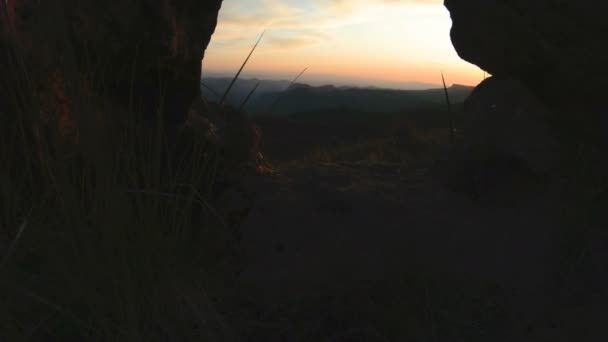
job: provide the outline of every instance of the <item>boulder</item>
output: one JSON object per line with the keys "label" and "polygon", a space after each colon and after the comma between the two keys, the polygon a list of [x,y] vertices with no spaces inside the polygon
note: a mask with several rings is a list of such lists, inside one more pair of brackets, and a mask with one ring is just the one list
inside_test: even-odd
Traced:
{"label": "boulder", "polygon": [[[452,20],[451,40],[459,56],[493,75],[477,87],[466,101],[466,115],[470,120],[463,130],[463,139],[457,145],[441,171],[452,187],[482,198],[490,193],[515,193],[518,200],[525,196],[514,185],[525,183],[522,179],[530,178],[545,181],[553,181],[525,201],[525,208],[534,211],[544,205],[554,202],[543,215],[547,218],[556,217],[561,221],[545,227],[538,224],[525,225],[527,234],[536,234],[537,240],[523,234],[519,241],[530,244],[535,251],[554,250],[556,258],[544,262],[538,272],[554,267],[556,273],[546,278],[548,286],[544,291],[552,307],[526,330],[534,331],[533,341],[574,340],[604,341],[607,337],[600,319],[606,316],[606,274],[601,260],[606,257],[599,251],[606,247],[606,234],[594,232],[605,231],[608,160],[605,156],[608,149],[608,118],[605,107],[604,82],[608,75],[605,65],[608,55],[603,46],[608,32],[608,2],[595,0],[445,0],[444,4],[450,12]],[[532,263],[509,256],[504,259],[524,270]],[[501,191],[491,187],[503,183]],[[509,233],[522,227],[509,227]],[[525,339],[513,338],[517,342]]]}
{"label": "boulder", "polygon": [[541,183],[551,179],[560,163],[560,145],[548,118],[552,113],[535,95],[532,91],[519,80],[493,76],[479,84],[465,102],[466,120],[460,125],[457,139],[449,151],[449,157],[440,165],[441,177],[451,189],[466,193],[477,199],[510,199],[521,200]]}
{"label": "boulder", "polygon": [[549,123],[551,112],[534,94],[531,90],[520,81],[515,79],[501,79],[495,76],[483,81],[465,101],[465,109],[469,120],[464,128],[465,139],[464,143],[466,147],[473,149],[477,146],[483,146],[499,154],[512,157],[523,162],[533,173],[541,177],[551,173],[558,164],[560,155],[559,144]]}
{"label": "boulder", "polygon": [[260,171],[264,164],[263,157],[260,151],[260,147],[262,135],[261,129],[252,121],[247,112],[233,108],[233,107],[205,100],[203,97],[198,97],[191,106],[184,127],[196,128],[205,137],[206,141],[219,148],[222,153],[227,169],[234,169],[242,166],[249,167]]}
{"label": "boulder", "polygon": [[[65,0],[46,2],[31,0],[9,0],[1,2],[0,11],[3,46],[9,38],[18,48],[19,54],[36,75],[57,73],[62,82],[87,87],[91,91],[123,106],[131,107],[149,117],[159,113],[171,124],[185,121],[188,107],[200,92],[201,61],[216,25],[222,0],[162,0],[156,1],[142,0],[113,2],[89,0]],[[48,81],[41,77],[36,86],[40,88],[48,87]]]}
{"label": "boulder", "polygon": [[[594,0],[540,0],[536,1],[518,0],[444,0],[452,19],[451,40],[459,56],[493,75],[493,79],[480,85],[468,101],[467,115],[478,128],[469,130],[470,138],[480,144],[485,141],[511,156],[524,161],[535,173],[546,174],[549,165],[554,165],[555,155],[559,153],[572,169],[581,166],[574,160],[582,154],[593,154],[595,159],[601,159],[608,147],[608,118],[605,114],[603,84],[608,75],[604,64],[608,57],[602,43],[608,30],[608,22],[603,18],[608,9],[608,3]],[[608,170],[608,161],[593,164],[595,169]]]}
{"label": "boulder", "polygon": [[452,20],[451,40],[460,57],[499,77],[512,77],[520,80],[545,100],[558,103],[564,100],[570,101],[573,96],[584,98],[588,104],[590,99],[601,100],[602,85],[606,77],[605,61],[608,57],[603,45],[608,27],[608,22],[604,18],[608,10],[608,2],[593,0],[539,0],[535,1],[521,0],[445,0],[444,4],[450,12]]}

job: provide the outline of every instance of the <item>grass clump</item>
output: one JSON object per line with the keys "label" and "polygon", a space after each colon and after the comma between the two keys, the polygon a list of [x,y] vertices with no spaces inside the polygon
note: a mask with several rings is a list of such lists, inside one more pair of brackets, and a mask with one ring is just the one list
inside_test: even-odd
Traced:
{"label": "grass clump", "polygon": [[236,254],[233,232],[223,226],[210,203],[218,162],[218,152],[189,127],[168,127],[160,120],[143,124],[133,113],[112,105],[85,91],[68,70],[59,73],[62,90],[69,101],[64,108],[45,101],[40,95],[38,80],[48,80],[48,74],[36,74],[20,56],[18,49],[5,42],[7,48],[0,60],[3,70],[11,70],[2,77],[1,91],[0,178],[0,341],[184,341],[188,340],[221,341],[232,339],[215,300],[229,283],[236,270],[233,262]]}

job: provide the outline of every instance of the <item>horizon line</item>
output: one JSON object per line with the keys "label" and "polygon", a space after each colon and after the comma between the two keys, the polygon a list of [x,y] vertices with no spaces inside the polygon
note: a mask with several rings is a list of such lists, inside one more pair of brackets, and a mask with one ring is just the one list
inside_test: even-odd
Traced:
{"label": "horizon line", "polygon": [[[401,90],[419,90],[443,88],[443,86],[440,82],[434,83],[415,81],[370,80],[347,80],[333,79],[330,77],[316,77],[316,79],[310,80],[303,80],[297,83],[318,87],[323,86],[367,88],[392,89]],[[287,77],[270,75],[264,76],[257,74],[246,74],[239,78],[241,80],[257,80],[283,82],[287,83],[291,82]],[[201,76],[201,80],[208,78],[233,78],[235,74],[228,72],[212,72],[203,72]],[[473,85],[454,82],[449,87],[455,86],[476,87],[478,84]]]}
{"label": "horizon line", "polygon": [[[443,85],[439,83],[432,83],[416,81],[404,81],[400,82],[396,81],[379,81],[379,83],[392,83],[395,85],[384,85],[372,84],[377,82],[364,83],[364,81],[351,81],[329,80],[319,79],[317,80],[296,82],[296,84],[302,84],[314,87],[321,87],[332,86],[337,88],[342,87],[364,88],[368,88],[403,90],[427,90],[443,88]],[[240,77],[239,80],[260,81],[267,81],[291,83],[291,81],[286,78],[274,78],[262,77],[255,75],[245,75],[244,77]],[[223,78],[230,79],[235,76],[227,72],[211,72],[201,75],[201,82],[206,78]],[[475,88],[477,85],[457,83],[453,83],[448,87],[459,86]]]}

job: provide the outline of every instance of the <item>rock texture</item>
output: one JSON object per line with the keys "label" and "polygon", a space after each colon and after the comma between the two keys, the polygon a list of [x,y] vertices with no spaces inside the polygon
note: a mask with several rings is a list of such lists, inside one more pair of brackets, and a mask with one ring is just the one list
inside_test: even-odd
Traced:
{"label": "rock texture", "polygon": [[555,132],[547,123],[552,113],[534,94],[534,93],[519,80],[491,77],[482,82],[465,101],[466,121],[459,127],[463,132],[451,150],[447,165],[441,166],[441,177],[451,189],[467,193],[475,198],[487,200],[494,196],[507,197],[521,197],[542,180],[549,180],[561,162],[560,145]]}
{"label": "rock texture", "polygon": [[[201,1],[197,0],[164,0],[154,1],[144,0],[111,2],[88,0],[65,0],[49,2],[30,0],[7,0],[0,3],[0,14],[3,40],[16,42],[29,67],[37,68],[37,75],[66,64],[81,74],[92,91],[125,106],[130,106],[150,116],[160,111],[167,121],[174,123],[184,121],[190,104],[199,93],[200,63],[216,25],[222,0]],[[63,70],[58,70],[64,83],[73,83],[74,75],[69,75]]]}
{"label": "rock texture", "polygon": [[[463,138],[444,169],[449,185],[482,198],[493,192],[504,199],[504,194],[514,193],[517,201],[557,189],[555,195],[529,202],[528,208],[535,208],[550,200],[570,204],[548,215],[556,217],[564,213],[585,219],[545,226],[531,225],[525,231],[542,236],[529,246],[539,251],[555,250],[563,262],[545,262],[544,269],[554,264],[560,273],[547,274],[544,293],[555,293],[547,297],[561,309],[552,310],[526,329],[534,333],[529,340],[540,341],[574,340],[579,339],[594,341],[607,340],[599,317],[605,317],[608,297],[605,291],[589,290],[592,283],[605,290],[607,282],[602,250],[606,245],[606,236],[595,232],[605,231],[607,184],[605,175],[608,169],[606,154],[608,147],[608,118],[606,114],[604,82],[608,75],[605,65],[608,57],[603,46],[606,39],[608,2],[595,0],[444,0],[452,19],[451,40],[460,57],[491,73],[493,77],[481,83],[466,101],[466,116],[471,120],[463,131]],[[523,170],[546,182],[536,187],[525,186],[525,192],[515,187],[526,182],[513,176]],[[568,249],[585,249],[590,252],[584,257],[570,257]],[[526,268],[526,261],[516,261],[510,256],[505,259],[517,267]],[[576,259],[576,271],[566,271],[568,263]],[[557,238],[560,225],[566,226],[567,235]],[[503,188],[498,191],[491,186],[503,183]],[[530,237],[523,235],[518,240],[530,242]],[[519,227],[513,226],[503,231],[510,232]],[[504,340],[523,341],[522,337]],[[527,289],[540,288],[531,284]]]}
{"label": "rock texture", "polygon": [[470,117],[469,127],[465,128],[467,144],[479,144],[491,147],[501,153],[508,155],[525,162],[533,173],[543,176],[549,173],[557,166],[559,159],[559,145],[556,137],[547,123],[550,119],[551,112],[534,94],[534,93],[519,80],[491,77],[482,82],[465,101],[465,109]]}
{"label": "rock texture", "polygon": [[[478,138],[479,146],[491,142],[494,147],[505,148],[513,156],[524,159],[534,170],[548,166],[548,160],[555,159],[556,150],[552,147],[539,147],[538,143],[543,139],[546,146],[551,138],[559,144],[563,155],[569,154],[574,158],[580,146],[599,155],[608,148],[608,118],[605,114],[603,83],[608,76],[605,65],[608,58],[602,43],[608,30],[608,22],[603,18],[608,9],[608,3],[594,0],[540,0],[536,1],[518,0],[445,0],[444,4],[450,12],[452,20],[451,39],[456,50],[461,58],[478,66],[493,75],[490,81],[483,82],[469,99],[468,111],[477,127],[469,127],[469,133]],[[485,130],[485,136],[478,134]]]}
{"label": "rock texture", "polygon": [[539,0],[535,1],[521,0],[445,0],[445,5],[450,12],[453,24],[451,34],[453,44],[461,58],[477,65],[495,76],[507,76],[519,79],[548,101],[561,102],[566,95],[568,99],[574,95],[584,97],[589,104],[589,98],[601,96],[601,85],[606,76],[605,62],[607,57],[603,44],[608,27],[605,16],[608,11],[608,2],[593,0]]}

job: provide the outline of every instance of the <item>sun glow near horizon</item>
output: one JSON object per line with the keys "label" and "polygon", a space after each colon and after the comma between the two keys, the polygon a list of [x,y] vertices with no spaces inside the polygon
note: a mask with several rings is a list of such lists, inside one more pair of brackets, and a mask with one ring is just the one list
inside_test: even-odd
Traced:
{"label": "sun glow near horizon", "polygon": [[442,71],[449,83],[476,85],[483,79],[483,72],[479,68],[460,59],[452,46],[449,35],[451,24],[449,13],[443,6],[443,0],[224,0],[217,27],[203,62],[203,73],[235,73],[261,32],[267,30],[264,37],[243,73],[260,77],[290,79],[305,67],[309,68],[302,81],[315,83],[335,83],[398,87],[409,82],[440,84]]}

